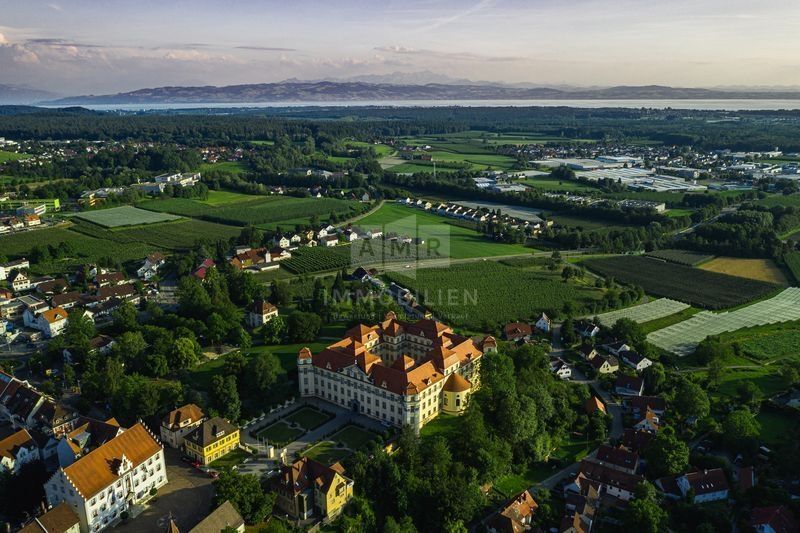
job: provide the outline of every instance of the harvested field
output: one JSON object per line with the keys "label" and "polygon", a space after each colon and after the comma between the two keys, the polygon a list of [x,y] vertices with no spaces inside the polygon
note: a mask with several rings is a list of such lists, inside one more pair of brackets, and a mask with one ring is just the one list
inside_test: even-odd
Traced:
{"label": "harvested field", "polygon": [[782,271],[776,266],[774,262],[768,259],[752,259],[725,257],[719,257],[706,263],[699,267],[704,270],[750,279],[758,280],[781,285],[788,285],[787,280]]}
{"label": "harvested field", "polygon": [[714,258],[715,256],[701,253],[682,250],[666,249],[651,252],[646,254],[647,256],[678,264],[689,266],[695,266],[703,262],[708,261]]}
{"label": "harvested field", "polygon": [[126,226],[142,225],[175,220],[181,218],[172,214],[153,212],[129,206],[122,206],[113,208],[94,211],[82,212],[76,217],[104,227],[111,228]]}

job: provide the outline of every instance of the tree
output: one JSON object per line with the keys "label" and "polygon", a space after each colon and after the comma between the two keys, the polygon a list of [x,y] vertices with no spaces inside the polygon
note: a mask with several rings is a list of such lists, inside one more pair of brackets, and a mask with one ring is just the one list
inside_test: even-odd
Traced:
{"label": "tree", "polygon": [[147,348],[147,344],[141,332],[137,331],[126,331],[116,339],[111,352],[124,360],[135,368],[139,368],[142,361],[139,359]]}
{"label": "tree", "polygon": [[272,511],[274,505],[275,495],[265,493],[261,486],[258,477],[252,474],[240,474],[235,471],[225,469],[215,482],[215,505],[220,505],[226,501],[230,501],[247,523],[254,524],[262,522]]}
{"label": "tree", "polygon": [[173,371],[192,367],[198,361],[200,354],[200,348],[196,341],[187,337],[180,337],[175,340],[170,352],[169,361],[171,367]]}
{"label": "tree", "polygon": [[657,478],[669,475],[676,475],[685,472],[689,465],[689,449],[686,443],[678,439],[673,428],[668,426],[657,434],[645,451],[645,455],[648,465],[648,474],[653,478]]}
{"label": "tree", "polygon": [[133,304],[127,301],[123,302],[112,314],[114,329],[119,332],[131,331],[138,328],[137,311]]}
{"label": "tree", "polygon": [[792,387],[800,382],[800,372],[790,364],[787,364],[782,367],[781,372],[781,377],[786,387]]}
{"label": "tree", "polygon": [[625,529],[629,531],[635,531],[639,533],[658,533],[666,524],[668,516],[666,512],[658,501],[656,489],[649,482],[642,482],[637,485],[635,492],[635,498],[630,501],[624,515],[624,521]]}
{"label": "tree", "polygon": [[760,388],[756,384],[751,381],[742,381],[737,385],[736,392],[736,396],[741,405],[745,406],[752,412],[756,413],[759,411],[761,403],[763,399],[763,394]]}
{"label": "tree", "polygon": [[611,331],[612,335],[616,338],[627,342],[636,348],[641,350],[644,348],[647,335],[641,325],[629,318],[619,318],[614,324]]}
{"label": "tree", "polygon": [[226,337],[230,328],[228,322],[219,314],[215,312],[208,317],[208,324],[207,322],[208,329],[207,336],[211,344],[217,345],[221,344],[222,340]]}
{"label": "tree", "polygon": [[396,521],[392,516],[388,516],[384,525],[383,533],[416,533],[417,531],[410,516],[405,515],[400,522]]}
{"label": "tree", "polygon": [[254,389],[262,393],[267,391],[276,381],[281,369],[280,361],[274,354],[267,352],[262,352],[254,357],[249,363],[248,376],[250,377],[251,383]]}
{"label": "tree", "polygon": [[291,303],[292,297],[291,289],[288,283],[280,283],[274,279],[271,285],[270,302],[277,306],[285,306]]}
{"label": "tree", "polygon": [[713,336],[707,338],[700,342],[695,351],[695,357],[700,364],[709,364],[712,360],[717,359],[723,360],[731,356],[733,353],[731,346],[725,343],[719,338],[719,337]]}
{"label": "tree", "polygon": [[666,380],[666,374],[663,365],[657,362],[643,370],[643,376],[645,383],[645,387],[647,394],[657,394],[661,389]]}
{"label": "tree", "polygon": [[561,328],[561,334],[562,340],[565,344],[569,346],[574,344],[577,340],[577,336],[575,332],[573,319],[570,317],[566,317],[562,323]]}
{"label": "tree", "polygon": [[707,393],[697,384],[683,379],[676,387],[673,402],[675,409],[685,417],[693,416],[699,419],[708,416],[710,409],[710,404]]}
{"label": "tree", "polygon": [[274,317],[265,324],[263,329],[264,333],[264,342],[267,344],[279,344],[285,336],[287,332],[287,327],[286,322],[283,317],[279,315]]}
{"label": "tree", "polygon": [[745,408],[741,408],[730,412],[722,423],[724,443],[733,451],[738,452],[753,452],[757,445],[757,440],[760,435],[760,425],[751,412]]}
{"label": "tree", "polygon": [[217,408],[224,418],[233,421],[237,420],[240,416],[241,404],[237,386],[237,377],[232,375],[225,376],[217,375],[212,378],[211,386],[213,399]]}
{"label": "tree", "polygon": [[289,337],[292,342],[311,342],[315,340],[321,327],[322,321],[320,316],[314,313],[295,312],[289,316],[288,323]]}

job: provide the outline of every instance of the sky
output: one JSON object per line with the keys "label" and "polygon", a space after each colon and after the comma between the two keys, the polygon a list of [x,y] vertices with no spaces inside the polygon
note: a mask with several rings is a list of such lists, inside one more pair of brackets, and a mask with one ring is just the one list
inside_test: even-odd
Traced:
{"label": "sky", "polygon": [[512,83],[524,82],[542,85],[608,86],[658,84],[688,87],[744,86],[800,86],[800,3],[796,0],[597,0],[191,0],[0,0],[0,83],[30,86],[63,95],[98,94],[169,85],[222,85],[275,82],[292,78],[309,80],[430,71],[437,76]]}

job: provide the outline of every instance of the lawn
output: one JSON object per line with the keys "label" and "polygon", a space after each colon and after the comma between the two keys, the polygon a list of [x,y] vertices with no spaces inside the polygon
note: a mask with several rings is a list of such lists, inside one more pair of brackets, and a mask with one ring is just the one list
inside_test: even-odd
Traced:
{"label": "lawn", "polygon": [[768,447],[773,448],[786,441],[800,422],[800,417],[790,412],[786,412],[774,410],[763,410],[755,417],[761,426],[761,439]]}
{"label": "lawn", "polygon": [[203,173],[211,171],[222,171],[235,174],[240,174],[246,171],[247,167],[244,163],[232,161],[234,162],[225,161],[227,162],[209,163],[202,163],[198,169],[199,172]]}
{"label": "lawn", "polygon": [[297,424],[307,431],[314,429],[332,418],[330,415],[309,407],[304,407],[283,419],[286,422],[290,424]]}
{"label": "lawn", "polygon": [[782,272],[771,259],[751,259],[727,257],[718,257],[703,264],[698,267],[704,270],[745,278],[759,280],[784,286],[788,285],[788,281]]}
{"label": "lawn", "polygon": [[591,193],[599,190],[597,187],[575,181],[567,180],[561,180],[547,176],[537,176],[539,177],[527,178],[518,182],[540,190],[551,192]]}
{"label": "lawn", "polygon": [[181,217],[169,214],[154,212],[136,208],[131,206],[122,206],[114,208],[83,212],[76,217],[107,228],[142,225],[177,220]]}
{"label": "lawn", "polygon": [[659,330],[686,320],[701,310],[694,307],[689,307],[679,312],[668,316],[667,316],[642,323],[641,325],[645,333],[649,333],[653,331]]}
{"label": "lawn", "polygon": [[458,416],[441,413],[433,420],[424,425],[420,432],[420,438],[424,440],[429,440],[439,436],[449,441],[458,436],[461,426],[460,418]]}
{"label": "lawn", "polygon": [[347,425],[329,437],[329,440],[338,444],[342,444],[354,451],[362,448],[377,438],[376,434],[372,432],[353,425]]}
{"label": "lawn", "polygon": [[225,468],[230,468],[240,464],[249,457],[252,457],[252,454],[238,447],[222,457],[219,458],[207,465],[211,468],[218,470]]}
{"label": "lawn", "polygon": [[520,473],[513,473],[505,475],[496,481],[493,485],[493,489],[505,498],[509,498],[523,491],[528,489],[535,484],[544,480],[558,471],[558,466],[554,465],[547,465],[546,463],[530,466]]}
{"label": "lawn", "polygon": [[30,154],[18,153],[4,150],[0,150],[0,164],[4,163],[8,161],[16,161],[26,159],[32,156],[28,155]]}
{"label": "lawn", "polygon": [[431,247],[436,243],[442,244],[439,250],[443,255],[455,259],[477,257],[485,257],[526,253],[533,250],[522,245],[498,243],[491,241],[477,231],[448,223],[448,219],[428,212],[395,204],[385,204],[376,211],[358,221],[357,225],[366,229],[377,227],[382,229],[384,234],[391,232],[426,239],[426,244],[422,247]]}
{"label": "lawn", "polygon": [[327,440],[318,443],[302,453],[303,456],[306,456],[319,462],[326,465],[330,465],[342,461],[351,455],[352,451],[346,448],[338,448],[334,442]]}
{"label": "lawn", "polygon": [[756,201],[755,203],[769,208],[777,206],[788,207],[800,207],[800,194],[796,194],[789,195],[777,194],[769,196],[766,198]]}
{"label": "lawn", "polygon": [[[405,162],[398,165],[394,165],[387,168],[388,171],[400,174],[433,173],[433,165],[427,162],[417,161],[419,162]],[[441,166],[437,165],[436,170],[437,173],[455,172],[460,169]]]}
{"label": "lawn", "polygon": [[581,229],[585,231],[597,230],[608,231],[628,226],[618,223],[610,224],[606,221],[572,215],[573,214],[562,214],[555,211],[550,217],[556,225]]}
{"label": "lawn", "polygon": [[282,447],[296,440],[306,432],[301,429],[291,427],[285,422],[280,420],[259,431],[256,435],[259,440],[266,440],[268,444],[278,447]]}

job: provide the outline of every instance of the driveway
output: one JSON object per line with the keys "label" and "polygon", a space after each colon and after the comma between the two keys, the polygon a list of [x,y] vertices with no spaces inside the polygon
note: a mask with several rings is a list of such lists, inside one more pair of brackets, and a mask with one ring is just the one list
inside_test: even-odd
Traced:
{"label": "driveway", "polygon": [[164,448],[168,480],[168,484],[160,489],[155,501],[151,501],[140,515],[116,527],[114,531],[122,531],[128,533],[147,533],[155,531],[164,531],[171,515],[181,531],[188,531],[208,515],[211,510],[214,492],[212,479],[206,474],[180,460],[180,452],[171,448]]}

